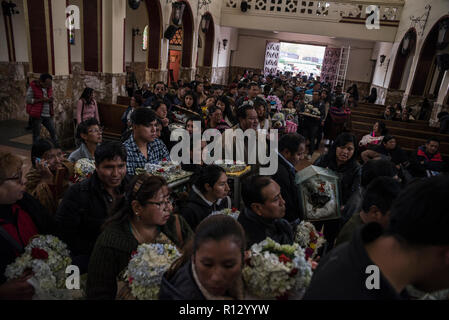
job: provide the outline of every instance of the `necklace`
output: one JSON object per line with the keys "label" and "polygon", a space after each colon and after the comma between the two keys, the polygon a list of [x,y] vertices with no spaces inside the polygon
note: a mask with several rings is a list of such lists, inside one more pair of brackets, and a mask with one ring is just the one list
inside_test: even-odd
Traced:
{"label": "necklace", "polygon": [[147,241],[145,241],[145,237],[143,237],[137,229],[137,228],[131,220],[130,223],[132,230],[137,237],[140,238],[140,242],[138,238],[138,241],[140,243],[151,243],[152,241],[153,240]]}

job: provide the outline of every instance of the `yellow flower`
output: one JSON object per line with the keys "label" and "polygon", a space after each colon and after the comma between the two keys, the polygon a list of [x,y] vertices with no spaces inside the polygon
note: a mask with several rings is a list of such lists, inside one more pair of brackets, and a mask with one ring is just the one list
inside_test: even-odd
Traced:
{"label": "yellow flower", "polygon": [[311,243],[310,246],[311,249],[315,250],[316,248],[316,244],[315,243]]}

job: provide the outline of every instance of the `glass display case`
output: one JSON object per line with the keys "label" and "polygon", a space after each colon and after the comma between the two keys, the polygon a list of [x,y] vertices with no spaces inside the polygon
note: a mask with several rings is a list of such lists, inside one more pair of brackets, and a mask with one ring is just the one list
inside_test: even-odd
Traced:
{"label": "glass display case", "polygon": [[295,182],[298,186],[299,193],[306,221],[317,221],[337,219],[341,218],[340,205],[339,177],[331,170],[315,166],[312,165],[300,171],[296,175]]}

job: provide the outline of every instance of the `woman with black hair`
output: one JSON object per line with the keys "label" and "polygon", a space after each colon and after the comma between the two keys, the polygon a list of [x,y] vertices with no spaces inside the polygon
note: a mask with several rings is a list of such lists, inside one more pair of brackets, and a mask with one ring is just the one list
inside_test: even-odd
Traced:
{"label": "woman with black hair", "polygon": [[197,176],[192,177],[193,185],[186,204],[180,208],[180,213],[189,224],[193,231],[195,230],[199,223],[213,212],[222,210],[228,208],[232,208],[231,200],[228,195],[230,190],[226,173],[224,169],[216,165],[210,165],[203,167]]}
{"label": "woman with black hair", "polygon": [[366,162],[371,159],[385,159],[390,161],[399,169],[402,167],[408,167],[408,158],[406,153],[399,146],[395,137],[390,135],[386,135],[383,139],[381,144],[370,150],[363,151],[361,155],[363,161]]}
{"label": "woman with black hair", "polygon": [[[343,133],[338,136],[333,144],[330,148],[328,153],[323,155],[315,161],[314,165],[317,166],[330,169],[336,173],[340,180],[341,210],[342,210],[352,194],[360,188],[361,180],[361,165],[356,161],[357,147],[357,142],[355,136],[349,133]],[[323,222],[314,223],[317,230],[321,229],[324,224],[324,234],[329,245],[328,249],[332,248],[337,235],[341,227],[341,219],[336,220],[331,220]]]}
{"label": "woman with black hair", "polygon": [[207,218],[200,223],[193,239],[185,249],[183,256],[173,264],[163,276],[159,297],[162,300],[243,300],[245,295],[242,277],[242,272],[246,247],[245,235],[242,226],[233,218],[223,215],[215,215]]}
{"label": "woman with black hair", "polygon": [[114,210],[115,214],[103,224],[103,231],[97,240],[89,262],[87,285],[87,298],[94,300],[101,299],[112,300],[117,296],[117,277],[127,266],[132,254],[140,244],[149,243],[155,243],[172,244],[182,249],[184,245],[192,236],[192,231],[182,217],[172,214],[173,208],[170,200],[167,182],[161,177],[144,174],[135,177],[129,186],[125,195]]}
{"label": "woman with black hair", "polygon": [[227,124],[223,119],[223,115],[221,109],[215,106],[214,106],[210,108],[209,109],[206,127],[208,129],[218,129],[222,134],[225,130],[230,128]]}
{"label": "woman with black hair", "polygon": [[373,126],[373,131],[369,134],[363,136],[359,143],[359,147],[370,148],[379,145],[388,131],[384,122],[380,121],[376,121]]}
{"label": "woman with black hair", "polygon": [[102,142],[102,130],[99,125],[98,121],[94,117],[82,122],[78,125],[76,133],[76,137],[79,143],[79,148],[74,151],[69,155],[68,160],[74,163],[81,159],[86,158],[91,160],[95,160],[94,156],[97,145]]}
{"label": "woman with black hair", "polygon": [[207,96],[204,92],[204,86],[203,82],[199,81],[196,81],[193,87],[193,91],[196,95],[198,100],[198,104],[200,105],[204,103],[207,98]]}
{"label": "woman with black hair", "polygon": [[236,122],[236,118],[232,109],[231,106],[229,99],[224,95],[217,97],[217,99],[216,106],[221,109],[223,114],[223,118],[229,127],[230,127],[234,126]]}
{"label": "woman with black hair", "polygon": [[84,89],[84,90],[77,104],[77,125],[84,121],[90,118],[96,118],[100,124],[100,120],[98,110],[97,103],[94,97],[94,90],[88,87]]}
{"label": "woman with black hair", "polygon": [[344,205],[354,191],[357,190],[360,185],[361,173],[361,168],[359,164],[356,160],[357,148],[357,142],[355,136],[349,133],[341,133],[336,139],[334,143],[330,148],[328,153],[323,155],[315,161],[314,165],[320,167],[332,169],[340,178],[341,194],[341,204]]}
{"label": "woman with black hair", "polygon": [[359,95],[357,86],[355,83],[347,89],[347,93],[353,96],[355,101],[355,103],[357,103],[359,99]]}
{"label": "woman with black hair", "polygon": [[188,91],[184,96],[183,100],[183,104],[182,107],[196,113],[200,114],[200,111],[198,105],[198,101],[197,96],[194,92],[190,91]]}
{"label": "woman with black hair", "polygon": [[157,100],[152,104],[152,109],[155,113],[158,122],[161,126],[161,129],[160,136],[157,138],[163,141],[166,146],[169,151],[170,151],[173,145],[173,143],[170,139],[171,131],[170,133],[169,126],[170,122],[168,117],[167,116],[168,113],[166,104],[162,101],[161,100]]}
{"label": "woman with black hair", "polygon": [[365,97],[364,98],[364,99],[366,102],[374,104],[376,102],[377,98],[377,89],[373,87],[371,90],[371,92],[369,96]]}
{"label": "woman with black hair", "polygon": [[50,139],[38,139],[33,145],[31,151],[31,157],[32,167],[26,176],[26,188],[27,192],[37,199],[51,214],[55,214],[57,210],[59,203],[70,184],[69,180],[73,175],[73,165],[71,161],[66,160],[60,147],[56,145]]}

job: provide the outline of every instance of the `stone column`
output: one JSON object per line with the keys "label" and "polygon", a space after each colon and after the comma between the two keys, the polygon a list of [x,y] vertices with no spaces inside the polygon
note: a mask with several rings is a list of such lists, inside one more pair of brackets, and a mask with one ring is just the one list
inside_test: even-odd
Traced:
{"label": "stone column", "polygon": [[441,84],[438,96],[437,101],[434,103],[430,120],[430,126],[435,126],[435,127],[439,126],[438,118],[437,117],[438,113],[442,111],[445,106],[443,106],[444,100],[449,89],[449,71],[447,70],[446,70]]}
{"label": "stone column", "polygon": [[180,67],[180,79],[182,79],[186,82],[190,82],[190,81],[194,80],[196,70],[197,69],[193,68]]}
{"label": "stone column", "polygon": [[118,95],[126,95],[126,79],[124,53],[124,31],[127,1],[123,0],[108,0],[102,2],[102,29],[103,33],[102,38],[102,67],[103,73],[102,77],[105,82],[105,86],[106,90],[104,100],[106,102],[115,103]]}
{"label": "stone column", "polygon": [[152,85],[157,82],[160,81],[166,83],[168,78],[168,70],[163,70],[147,68],[145,76],[146,82],[150,83],[150,85]]}

